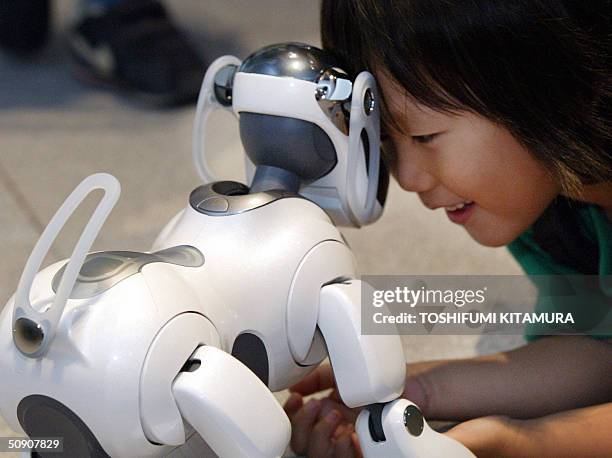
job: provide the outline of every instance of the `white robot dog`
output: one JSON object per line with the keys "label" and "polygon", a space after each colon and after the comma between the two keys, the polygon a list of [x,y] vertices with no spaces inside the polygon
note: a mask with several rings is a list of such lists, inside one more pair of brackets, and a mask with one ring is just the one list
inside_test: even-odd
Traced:
{"label": "white robot dog", "polygon": [[[192,192],[187,206],[161,232],[149,253],[110,251],[87,254],[120,193],[119,183],[109,174],[91,175],[76,188],[51,220],[29,258],[16,291],[0,317],[0,412],[12,428],[31,437],[63,437],[64,456],[87,457],[164,456],[186,441],[185,422],[192,426],[220,457],[281,457],[290,439],[290,422],[272,394],[300,380],[329,355],[341,398],[349,407],[365,406],[355,425],[365,457],[473,457],[462,445],[430,429],[415,405],[401,397],[405,379],[405,361],[399,336],[360,335],[360,299],[364,286],[357,278],[353,255],[334,224],[359,226],[375,221],[382,212],[388,177],[380,161],[378,94],[373,76],[363,72],[353,81],[322,51],[307,45],[291,43],[264,48],[243,61],[227,56],[214,62],[204,80],[194,128],[194,159],[205,184]],[[206,120],[215,109],[230,109],[239,120],[250,186],[214,179],[202,147]],[[84,198],[96,188],[105,193],[68,259],[39,270],[44,258],[62,227]],[[32,456],[61,456],[39,448]]]}

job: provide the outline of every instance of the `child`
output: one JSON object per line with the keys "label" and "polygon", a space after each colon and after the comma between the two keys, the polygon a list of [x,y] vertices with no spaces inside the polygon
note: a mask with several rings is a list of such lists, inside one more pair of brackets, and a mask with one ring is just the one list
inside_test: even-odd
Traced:
{"label": "child", "polygon": [[[424,205],[431,209],[444,208],[452,221],[463,226],[476,241],[486,246],[507,246],[528,274],[612,274],[612,195],[610,9],[610,1],[514,0],[323,0],[321,17],[323,46],[337,55],[354,75],[365,68],[376,76],[383,98],[383,132],[386,136],[385,151],[392,172],[403,189],[418,193]],[[428,419],[468,420],[447,432],[480,456],[612,456],[612,335],[529,337],[530,343],[516,350],[470,359],[409,364],[404,396],[418,404]],[[331,368],[324,365],[296,386],[285,408],[293,423],[293,450],[311,457],[360,456],[358,444],[352,425],[357,413],[343,406],[335,392],[328,398],[303,405],[302,396],[334,386]],[[598,297],[608,313],[612,303],[612,290],[602,282]],[[602,312],[585,304],[573,311],[586,316]]]}

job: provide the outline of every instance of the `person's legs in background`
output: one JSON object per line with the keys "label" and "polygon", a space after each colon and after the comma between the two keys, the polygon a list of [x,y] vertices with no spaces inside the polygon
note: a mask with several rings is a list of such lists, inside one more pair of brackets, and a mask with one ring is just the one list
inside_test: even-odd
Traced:
{"label": "person's legs in background", "polygon": [[[68,45],[75,64],[75,73],[79,79],[88,83],[109,85],[128,92],[149,103],[158,106],[168,106],[196,101],[206,64],[175,24],[160,0],[80,0],[75,22],[68,32]],[[0,0],[0,47],[16,54],[27,54],[42,48],[49,34],[50,22],[50,0]]]}
{"label": "person's legs in background", "polygon": [[171,105],[190,102],[196,100],[205,70],[205,64],[175,24],[160,0],[82,0],[81,16],[69,32],[69,45],[77,66],[77,75],[89,82],[102,82],[121,87],[156,105]]}
{"label": "person's legs in background", "polygon": [[126,0],[80,0],[82,5],[98,5],[102,7],[108,7],[116,5]]}
{"label": "person's legs in background", "polygon": [[21,55],[29,54],[38,50],[46,43],[49,34],[50,24],[50,7],[49,0],[0,0],[0,46],[5,50],[13,54]]}

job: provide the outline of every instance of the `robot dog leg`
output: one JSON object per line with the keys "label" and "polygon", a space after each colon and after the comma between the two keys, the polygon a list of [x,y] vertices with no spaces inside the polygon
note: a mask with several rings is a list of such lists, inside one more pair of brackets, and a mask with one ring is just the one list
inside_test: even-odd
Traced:
{"label": "robot dog leg", "polygon": [[182,417],[187,420],[218,455],[224,457],[278,457],[282,455],[290,438],[290,426],[288,418],[270,391],[247,367],[226,352],[211,346],[202,346],[197,349],[173,383],[172,391]]}
{"label": "robot dog leg", "polygon": [[362,450],[366,458],[383,457],[387,458],[444,456],[469,458],[474,456],[470,451],[458,442],[434,431],[426,424],[418,407],[406,399],[398,399],[404,388],[406,366],[400,339],[398,335],[362,335],[360,331],[360,302],[361,288],[369,286],[357,280],[352,280],[324,286],[321,290],[318,325],[326,342],[339,393],[344,403],[350,407],[367,406],[357,418],[356,429]]}

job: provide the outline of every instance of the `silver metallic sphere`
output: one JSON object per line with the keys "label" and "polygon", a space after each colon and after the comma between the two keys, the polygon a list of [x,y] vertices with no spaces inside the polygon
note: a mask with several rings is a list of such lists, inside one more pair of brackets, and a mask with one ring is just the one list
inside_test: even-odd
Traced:
{"label": "silver metallic sphere", "polygon": [[273,76],[290,77],[311,82],[318,82],[320,77],[325,71],[336,67],[337,63],[333,62],[331,56],[322,50],[306,44],[298,43],[285,43],[264,47],[245,59],[238,71],[248,73],[254,73]]}

